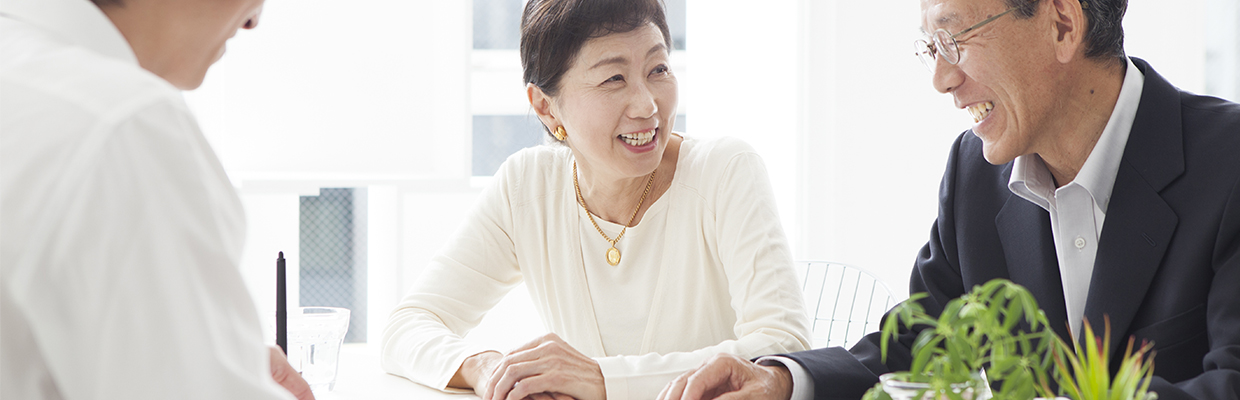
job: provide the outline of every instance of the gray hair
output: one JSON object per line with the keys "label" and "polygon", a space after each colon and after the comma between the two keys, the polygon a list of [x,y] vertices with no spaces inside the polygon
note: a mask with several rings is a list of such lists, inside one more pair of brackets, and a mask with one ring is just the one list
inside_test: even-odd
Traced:
{"label": "gray hair", "polygon": [[[1127,6],[1127,0],[1081,0],[1082,7],[1087,21],[1087,31],[1084,38],[1086,46],[1085,57],[1100,60],[1112,59],[1121,62],[1125,59],[1123,44],[1124,36],[1122,22]],[[1004,0],[1008,7],[1017,9],[1015,13],[1021,19],[1032,17],[1041,0]]]}

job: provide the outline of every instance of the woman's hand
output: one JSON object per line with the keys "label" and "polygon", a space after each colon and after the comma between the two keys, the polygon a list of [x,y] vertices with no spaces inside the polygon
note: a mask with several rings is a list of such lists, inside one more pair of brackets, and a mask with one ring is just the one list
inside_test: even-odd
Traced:
{"label": "woman's hand", "polygon": [[470,356],[466,358],[457,372],[451,379],[448,386],[457,388],[474,390],[475,394],[482,398],[486,398],[485,390],[489,388],[489,381],[498,364],[504,355],[495,351],[487,351]]}
{"label": "woman's hand", "polygon": [[479,394],[485,400],[562,399],[566,396],[580,400],[605,400],[606,394],[602,372],[597,362],[576,350],[554,334],[547,334],[512,351],[499,362],[489,380],[487,395]]}

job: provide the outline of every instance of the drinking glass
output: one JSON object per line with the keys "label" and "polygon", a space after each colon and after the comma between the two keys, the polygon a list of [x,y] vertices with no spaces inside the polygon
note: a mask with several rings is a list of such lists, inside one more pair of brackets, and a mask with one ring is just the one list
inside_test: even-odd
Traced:
{"label": "drinking glass", "polygon": [[288,318],[288,360],[294,369],[300,372],[314,392],[333,389],[337,373],[339,351],[349,324],[350,310],[336,307],[301,307],[290,312]]}

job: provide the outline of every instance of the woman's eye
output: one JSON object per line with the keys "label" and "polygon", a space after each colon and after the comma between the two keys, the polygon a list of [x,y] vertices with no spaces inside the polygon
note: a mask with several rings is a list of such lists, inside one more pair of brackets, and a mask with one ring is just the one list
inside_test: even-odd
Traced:
{"label": "woman's eye", "polygon": [[619,82],[623,82],[625,78],[621,75],[615,75],[611,77],[604,81],[604,83]]}
{"label": "woman's eye", "polygon": [[665,65],[659,65],[653,69],[651,73],[654,74],[665,74],[669,72],[669,68]]}

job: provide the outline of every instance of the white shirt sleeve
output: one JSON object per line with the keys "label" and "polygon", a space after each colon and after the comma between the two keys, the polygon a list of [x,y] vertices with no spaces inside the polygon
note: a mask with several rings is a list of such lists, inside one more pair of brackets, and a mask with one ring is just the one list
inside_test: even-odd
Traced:
{"label": "white shirt sleeve", "polygon": [[[244,236],[244,214],[226,177],[177,94],[171,93],[96,120],[55,109],[39,109],[40,123],[6,125],[6,141],[31,139],[31,135],[77,135],[82,140],[27,142],[46,145],[25,147],[21,156],[6,148],[3,212],[4,276],[5,328],[27,333],[17,338],[32,341],[23,352],[32,368],[43,369],[51,390],[38,395],[78,399],[292,399],[290,394],[273,381],[256,311],[237,267]],[[5,333],[5,350],[18,345]],[[89,130],[71,128],[85,121]]]}
{"label": "white shirt sleeve", "polygon": [[792,392],[789,400],[813,400],[815,391],[815,383],[811,375],[796,361],[785,357],[775,356],[761,357],[756,362],[757,364],[771,366],[776,364],[780,364],[787,368],[790,373],[792,380]]}

